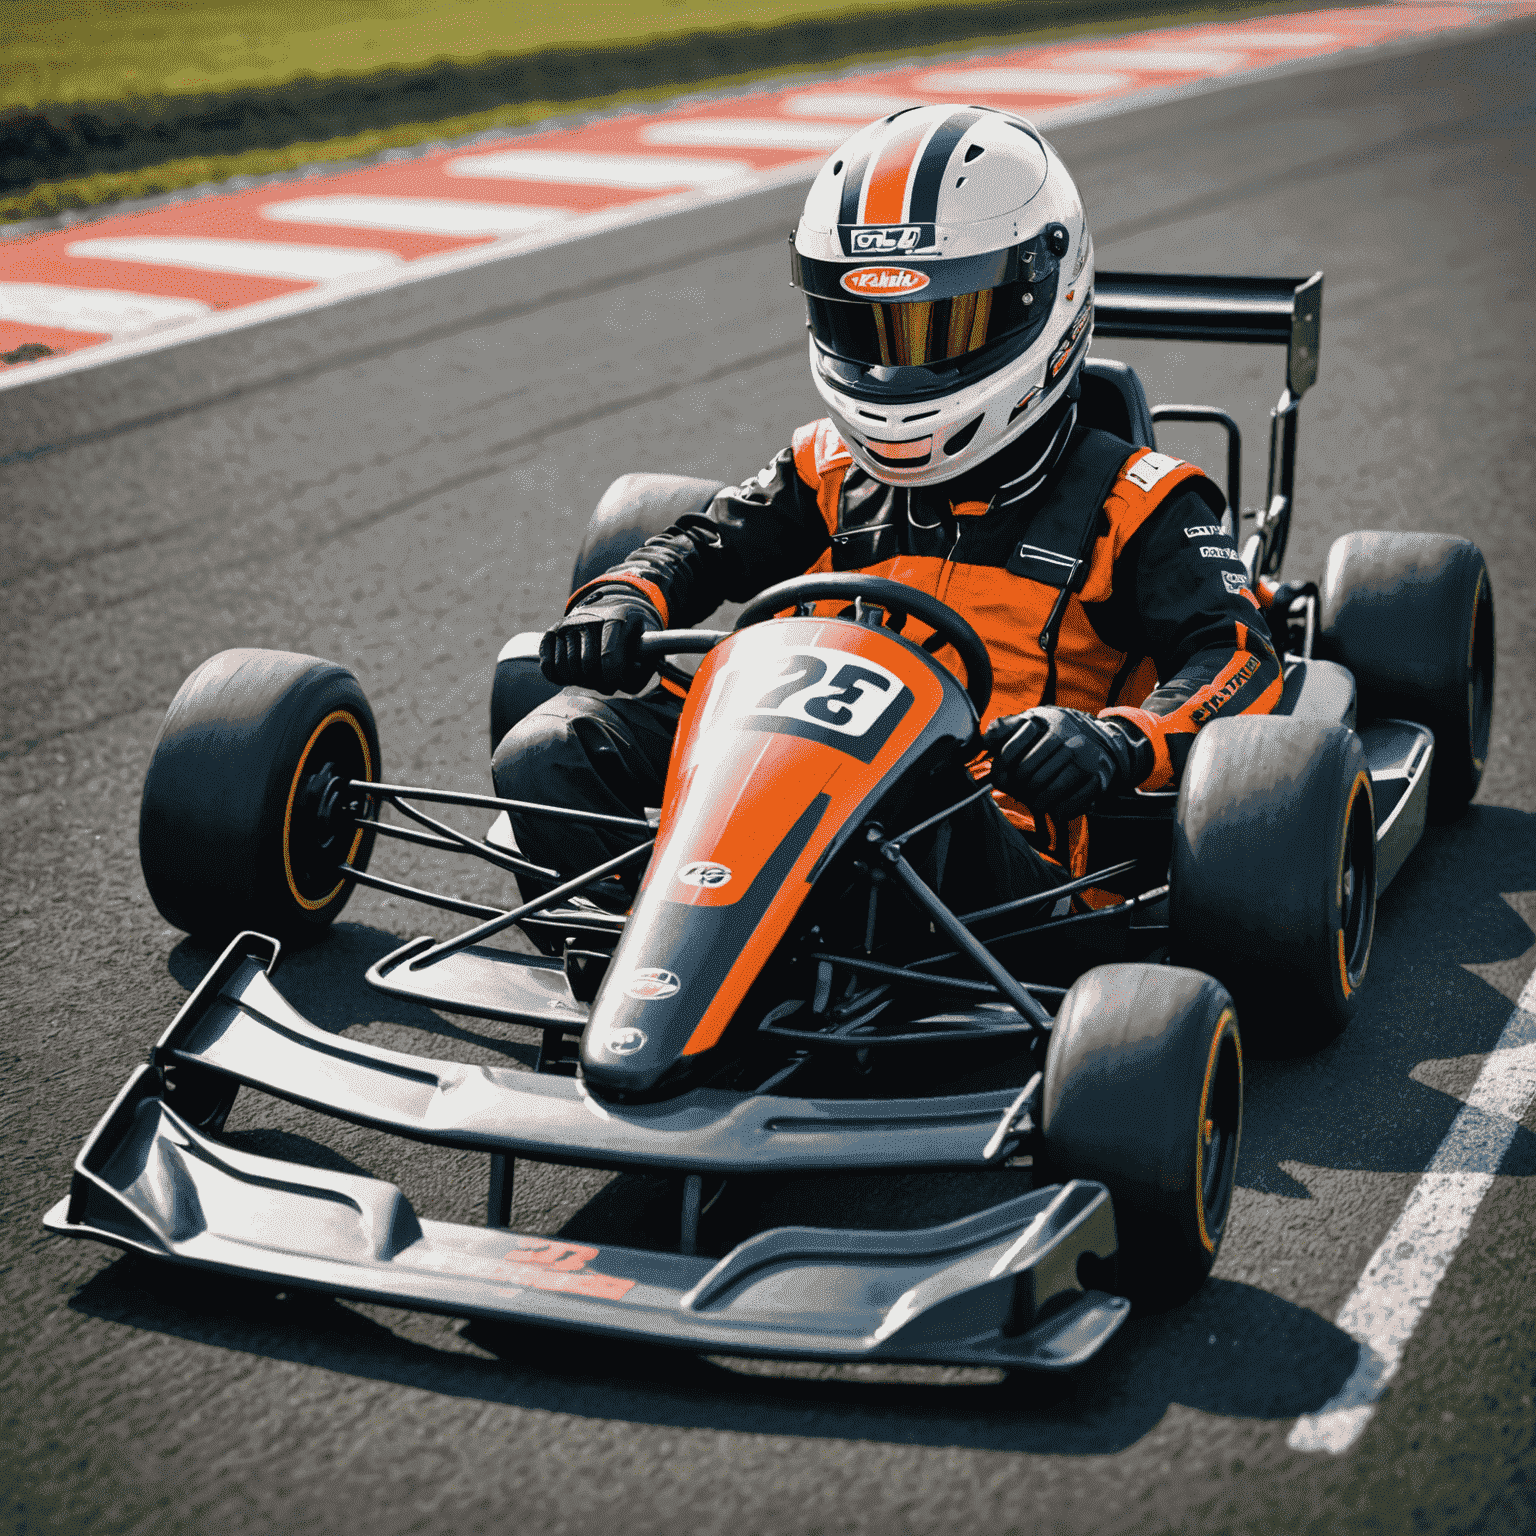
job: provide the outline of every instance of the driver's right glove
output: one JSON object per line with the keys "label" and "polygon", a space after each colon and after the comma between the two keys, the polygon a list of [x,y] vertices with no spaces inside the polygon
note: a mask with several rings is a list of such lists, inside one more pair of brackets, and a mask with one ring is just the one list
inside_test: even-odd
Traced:
{"label": "driver's right glove", "polygon": [[1138,728],[1118,719],[1100,719],[1078,710],[1057,706],[1042,706],[993,721],[984,732],[984,744],[993,757],[990,781],[1034,812],[1068,820],[1085,812],[1098,800],[1109,793],[1133,790],[1153,769],[1152,745]]}
{"label": "driver's right glove", "polygon": [[595,589],[541,637],[539,655],[542,672],[551,683],[584,687],[604,694],[638,691],[655,671],[655,663],[638,655],[641,635],[664,628],[658,611],[634,587],[618,583]]}

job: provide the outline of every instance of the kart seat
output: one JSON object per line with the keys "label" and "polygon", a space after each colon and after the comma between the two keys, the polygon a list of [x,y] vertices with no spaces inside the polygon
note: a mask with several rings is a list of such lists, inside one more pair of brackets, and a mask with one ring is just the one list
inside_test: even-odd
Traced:
{"label": "kart seat", "polygon": [[1130,366],[1120,361],[1094,358],[1084,363],[1081,376],[1080,424],[1112,433],[1135,446],[1156,448],[1154,428],[1146,393],[1138,376]]}

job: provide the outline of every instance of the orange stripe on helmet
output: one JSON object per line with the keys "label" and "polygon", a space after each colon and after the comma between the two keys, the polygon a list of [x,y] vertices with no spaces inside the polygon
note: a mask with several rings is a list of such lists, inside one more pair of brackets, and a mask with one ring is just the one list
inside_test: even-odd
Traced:
{"label": "orange stripe on helmet", "polygon": [[934,124],[926,114],[914,113],[897,120],[879,153],[874,158],[866,182],[862,223],[898,224],[904,220],[908,188],[922,146]]}

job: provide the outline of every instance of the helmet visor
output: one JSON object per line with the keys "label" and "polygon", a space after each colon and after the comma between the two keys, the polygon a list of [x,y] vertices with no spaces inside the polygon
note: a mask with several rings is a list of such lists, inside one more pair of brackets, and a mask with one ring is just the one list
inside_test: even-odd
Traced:
{"label": "helmet visor", "polygon": [[858,367],[927,367],[957,361],[1009,337],[1025,344],[1042,330],[1053,306],[1055,273],[1043,283],[1013,281],[943,298],[877,302],[806,295],[811,331],[822,351]]}

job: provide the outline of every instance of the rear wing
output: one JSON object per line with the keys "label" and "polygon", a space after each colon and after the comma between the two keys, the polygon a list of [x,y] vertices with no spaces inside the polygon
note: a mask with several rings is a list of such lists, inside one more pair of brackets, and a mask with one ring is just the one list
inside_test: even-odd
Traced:
{"label": "rear wing", "polygon": [[[1272,414],[1266,504],[1252,512],[1254,528],[1242,547],[1251,578],[1279,573],[1288,537],[1293,500],[1298,406],[1302,395],[1315,383],[1318,374],[1323,272],[1304,279],[1238,276],[1201,276],[1104,271],[1095,276],[1094,325],[1096,335],[1115,338],[1280,345],[1286,347],[1286,385]],[[1239,504],[1240,432],[1229,414],[1207,406],[1163,405],[1152,408],[1153,419],[1215,422],[1223,426],[1228,434],[1229,492],[1234,518],[1244,515]]]}
{"label": "rear wing", "polygon": [[1101,272],[1095,280],[1095,332],[1108,337],[1282,345],[1287,348],[1286,382],[1289,393],[1297,399],[1317,380],[1323,277],[1320,271],[1305,279],[1231,276],[1202,276]]}

